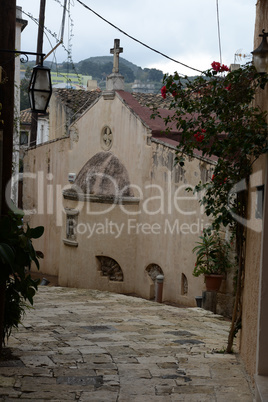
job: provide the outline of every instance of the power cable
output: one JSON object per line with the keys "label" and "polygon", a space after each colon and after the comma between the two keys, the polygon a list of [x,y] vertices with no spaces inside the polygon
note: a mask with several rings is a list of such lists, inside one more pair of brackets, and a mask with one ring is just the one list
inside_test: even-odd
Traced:
{"label": "power cable", "polygon": [[90,11],[98,17],[123,34],[133,40],[145,47],[151,50],[156,53],[157,53],[166,58],[185,67],[198,72],[202,73],[202,71],[200,70],[187,65],[168,56],[161,52],[153,48],[139,40],[130,35],[109,21],[96,12],[85,4],[80,0],[75,0],[79,3],[84,7]]}
{"label": "power cable", "polygon": [[[46,32],[45,33],[45,29],[50,35],[58,40],[55,36],[49,29],[44,26],[44,33],[47,39],[52,50],[53,50],[53,47],[51,42]],[[27,15],[36,25],[39,25],[39,23],[37,19],[32,15],[31,14],[26,12],[22,10],[21,10],[23,14]],[[53,53],[53,59],[54,57],[57,65],[57,63],[56,56],[54,50]]]}

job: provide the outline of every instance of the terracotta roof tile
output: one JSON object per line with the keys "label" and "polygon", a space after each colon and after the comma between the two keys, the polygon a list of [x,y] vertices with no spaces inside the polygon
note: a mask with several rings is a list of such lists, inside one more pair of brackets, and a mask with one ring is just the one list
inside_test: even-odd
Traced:
{"label": "terracotta roof tile", "polygon": [[[20,112],[20,124],[25,124],[23,125],[31,124],[32,112],[30,108],[29,108]],[[46,114],[40,113],[39,112],[38,116],[43,117],[47,117],[49,114],[49,107]]]}
{"label": "terracotta roof tile", "polygon": [[[173,112],[164,108],[157,108],[162,118],[158,117],[152,118],[152,109],[148,107],[148,104],[144,106],[144,102],[148,94],[132,94],[128,92],[122,91],[117,91],[119,95],[138,116],[149,126],[152,131],[152,136],[166,136],[165,132],[167,128],[163,119],[163,118],[167,117],[173,113]],[[178,131],[174,122],[169,125],[170,130],[169,134],[175,139],[174,135],[177,135],[178,140]],[[152,101],[154,96],[158,97],[158,95],[153,95],[149,94]],[[144,96],[140,96],[136,97],[136,95],[146,95]]]}
{"label": "terracotta roof tile", "polygon": [[59,101],[69,108],[73,112],[79,112],[79,114],[83,113],[95,100],[101,96],[101,91],[98,89],[90,91],[83,90],[69,89],[63,88],[65,89],[53,89],[53,93]]}
{"label": "terracotta roof tile", "polygon": [[32,113],[30,108],[28,109],[26,109],[20,112],[20,123],[23,124],[31,124],[31,119]]}
{"label": "terracotta roof tile", "polygon": [[152,109],[154,107],[162,109],[169,109],[169,108],[172,98],[168,96],[165,100],[161,95],[162,94],[141,93],[132,93],[132,96],[143,106],[144,106],[148,107]]}

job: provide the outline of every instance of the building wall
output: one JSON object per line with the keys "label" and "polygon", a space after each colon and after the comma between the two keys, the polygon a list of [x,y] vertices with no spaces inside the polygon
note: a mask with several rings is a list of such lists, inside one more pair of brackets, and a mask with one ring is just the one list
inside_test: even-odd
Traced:
{"label": "building wall", "polygon": [[[18,202],[18,186],[19,162],[19,152],[20,114],[20,57],[15,57],[15,71],[14,82],[15,86],[14,93],[14,122],[13,145],[13,171],[12,182],[11,197],[16,206]],[[22,14],[21,7],[16,7],[16,19],[15,42],[15,49],[20,50],[21,48],[21,33],[23,25]]]}
{"label": "building wall", "polygon": [[259,281],[260,267],[261,241],[262,234],[261,227],[262,222],[261,219],[256,219],[255,215],[256,211],[256,186],[264,184],[264,158],[262,157],[255,163],[250,182],[248,212],[248,224],[246,242],[246,258],[243,297],[242,327],[240,347],[241,355],[246,365],[248,373],[253,376],[255,372],[256,364],[257,328],[258,316]]}
{"label": "building wall", "polygon": [[[258,321],[259,301],[260,271],[261,249],[262,234],[260,230],[260,220],[255,220],[256,198],[256,186],[264,183],[265,169],[266,161],[265,157],[261,157],[254,165],[250,183],[248,216],[252,218],[247,230],[246,251],[246,258],[244,284],[243,297],[242,326],[240,347],[241,355],[245,363],[248,373],[253,377],[256,372],[257,337]],[[259,35],[264,27],[267,27],[268,17],[268,3],[264,0],[258,0],[256,7],[255,36],[253,49],[258,47],[260,43]],[[268,110],[268,90],[267,85],[265,89],[256,94],[256,104],[263,110]]]}
{"label": "building wall", "polygon": [[41,145],[27,151],[24,160],[23,193],[23,206],[25,214],[25,220],[29,222],[32,228],[41,225],[45,227],[45,233],[41,238],[34,241],[34,244],[37,250],[41,250],[44,254],[44,259],[40,261],[40,272],[58,276],[60,260],[61,225],[63,221],[62,190],[68,184],[66,172],[68,172],[68,158],[65,158],[69,151],[69,139],[67,138]]}
{"label": "building wall", "polygon": [[44,117],[39,116],[38,120],[37,133],[37,137],[36,142],[38,145],[43,143],[49,141],[49,121],[48,117]]}
{"label": "building wall", "polygon": [[[186,161],[184,166],[174,166],[175,148],[152,138],[149,128],[117,96],[112,100],[102,98],[70,127],[70,137],[56,140],[29,150],[25,160],[25,169],[29,172],[36,172],[38,180],[26,179],[24,191],[24,208],[41,208],[41,214],[31,216],[31,226],[45,225],[45,234],[35,245],[44,252],[45,258],[41,265],[42,273],[59,275],[59,285],[91,288],[126,293],[133,293],[149,299],[154,297],[154,282],[147,271],[151,266],[160,268],[164,275],[163,300],[195,307],[195,297],[200,296],[205,288],[203,277],[196,278],[192,276],[195,260],[192,250],[202,230],[208,222],[195,196],[191,193],[186,192],[186,187],[193,186],[202,181],[207,181],[212,175],[213,163],[197,157]],[[101,133],[107,125],[113,134],[113,142],[110,150],[127,169],[134,197],[140,201],[130,205],[113,205],[101,202],[77,201],[63,197],[62,190],[69,188],[68,173],[78,174],[89,159],[100,152],[104,152]],[[105,256],[116,261],[122,269],[124,276],[124,282],[116,282],[102,276],[98,256]],[[77,222],[83,230],[77,230],[75,244],[66,241],[67,235],[66,211],[78,211]],[[109,223],[116,223],[122,230],[119,236],[112,232]],[[231,282],[229,278],[222,286],[225,293],[231,292]],[[87,225],[96,229],[91,236]],[[43,210],[40,206],[40,200],[44,202]],[[38,192],[44,187],[44,194]]]}
{"label": "building wall", "polygon": [[52,93],[49,106],[49,124],[50,128],[49,135],[49,139],[52,140],[66,136],[68,134],[67,129],[67,125],[65,109],[57,100],[54,94]]}

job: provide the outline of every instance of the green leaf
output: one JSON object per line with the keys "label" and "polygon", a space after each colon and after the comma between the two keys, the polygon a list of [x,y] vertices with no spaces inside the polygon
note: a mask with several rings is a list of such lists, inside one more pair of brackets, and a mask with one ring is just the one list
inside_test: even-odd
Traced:
{"label": "green leaf", "polygon": [[9,245],[4,243],[0,243],[0,256],[4,264],[7,264],[11,267],[15,266],[14,265],[15,259],[15,255],[13,250]]}
{"label": "green leaf", "polygon": [[31,230],[28,226],[26,234],[28,238],[32,238],[35,239],[39,238],[43,235],[44,231],[44,227],[43,226],[39,226],[35,228],[31,228]]}

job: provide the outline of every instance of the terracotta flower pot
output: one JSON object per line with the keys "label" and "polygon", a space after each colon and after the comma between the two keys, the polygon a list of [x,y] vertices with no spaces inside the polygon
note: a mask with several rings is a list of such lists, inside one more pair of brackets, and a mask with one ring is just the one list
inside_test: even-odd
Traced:
{"label": "terracotta flower pot", "polygon": [[205,282],[207,291],[217,291],[220,289],[221,283],[224,277],[224,275],[220,275],[212,274],[211,275],[205,274]]}

